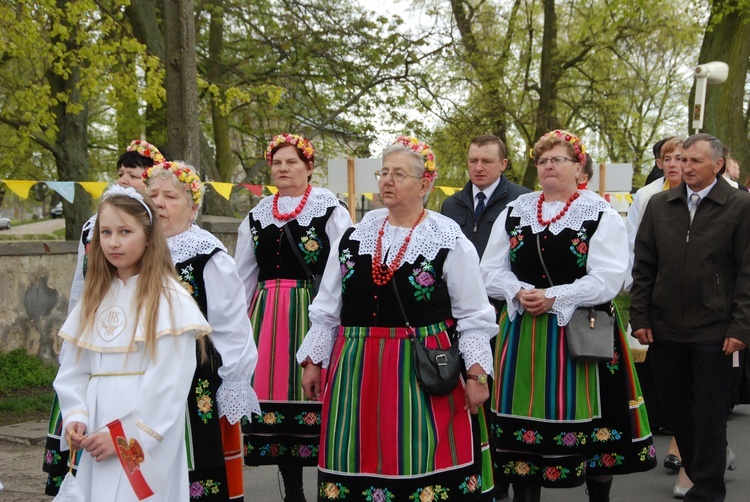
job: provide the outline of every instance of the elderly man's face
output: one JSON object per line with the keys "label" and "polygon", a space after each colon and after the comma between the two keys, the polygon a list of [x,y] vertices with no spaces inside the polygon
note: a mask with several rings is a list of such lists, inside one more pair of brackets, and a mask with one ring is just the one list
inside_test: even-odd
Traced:
{"label": "elderly man's face", "polygon": [[723,158],[714,159],[712,150],[708,141],[698,141],[687,148],[683,149],[682,154],[683,179],[690,189],[696,192],[708,187],[714,180],[723,165]]}

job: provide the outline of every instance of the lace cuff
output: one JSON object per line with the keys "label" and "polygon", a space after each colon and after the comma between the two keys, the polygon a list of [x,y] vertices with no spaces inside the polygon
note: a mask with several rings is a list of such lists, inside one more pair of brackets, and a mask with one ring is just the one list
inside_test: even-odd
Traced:
{"label": "lace cuff", "polygon": [[232,382],[224,381],[218,389],[216,399],[219,411],[219,417],[224,416],[230,424],[235,424],[244,416],[252,417],[252,413],[260,415],[261,411],[256,393],[251,386],[249,382]]}
{"label": "lace cuff", "polygon": [[519,301],[515,297],[518,292],[522,289],[534,289],[534,285],[517,280],[515,281],[509,281],[502,284],[500,288],[507,305],[507,312],[510,321],[513,321],[518,314],[522,314],[524,310]]}
{"label": "lace cuff", "polygon": [[581,304],[575,289],[572,284],[564,284],[566,285],[554,286],[545,290],[545,298],[556,298],[550,313],[557,315],[558,326],[563,326],[567,325],[576,309]]}
{"label": "lace cuff", "polygon": [[338,327],[331,328],[317,327],[313,326],[306,335],[296,355],[299,364],[309,356],[314,364],[318,364],[322,363],[322,367],[327,368],[329,364],[334,341],[338,332]]}
{"label": "lace cuff", "polygon": [[459,350],[462,355],[467,369],[471,367],[474,363],[478,363],[488,375],[493,375],[493,366],[492,351],[486,334],[479,330],[469,330],[461,333],[459,339]]}

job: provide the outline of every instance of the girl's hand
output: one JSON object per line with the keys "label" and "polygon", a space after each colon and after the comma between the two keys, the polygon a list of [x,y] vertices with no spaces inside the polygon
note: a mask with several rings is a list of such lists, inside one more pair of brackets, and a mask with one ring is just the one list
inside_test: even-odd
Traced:
{"label": "girl's hand", "polygon": [[109,433],[107,432],[98,432],[85,437],[81,442],[81,447],[91,454],[91,455],[98,463],[116,454],[115,446]]}
{"label": "girl's hand", "polygon": [[551,310],[554,304],[555,298],[545,298],[545,289],[532,289],[530,290],[521,290],[516,296],[524,310],[535,316],[540,315]]}
{"label": "girl's hand", "polygon": [[66,426],[65,431],[65,437],[69,439],[71,449],[78,450],[82,450],[81,442],[84,438],[87,428],[87,426],[83,423],[75,421],[77,422],[72,422]]}

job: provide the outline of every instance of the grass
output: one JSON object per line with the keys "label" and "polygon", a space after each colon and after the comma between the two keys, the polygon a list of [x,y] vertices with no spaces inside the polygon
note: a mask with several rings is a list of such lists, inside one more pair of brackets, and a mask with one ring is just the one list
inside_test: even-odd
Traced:
{"label": "grass", "polygon": [[56,366],[44,362],[35,356],[29,355],[21,348],[7,353],[0,353],[0,426],[32,420],[43,420],[49,416],[54,393],[51,387],[57,371]]}

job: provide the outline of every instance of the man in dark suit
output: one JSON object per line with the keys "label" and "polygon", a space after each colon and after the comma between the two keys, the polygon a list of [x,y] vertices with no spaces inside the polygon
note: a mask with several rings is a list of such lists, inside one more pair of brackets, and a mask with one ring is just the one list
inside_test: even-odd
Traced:
{"label": "man in dark suit", "polygon": [[468,239],[474,244],[481,259],[484,253],[493,224],[506,205],[522,194],[531,190],[508,181],[503,173],[507,166],[506,148],[501,139],[493,135],[482,135],[473,139],[468,149],[468,172],[470,180],[463,189],[445,200],[441,209],[441,213],[457,222]]}
{"label": "man in dark suit", "polygon": [[[508,164],[506,148],[502,140],[495,135],[482,135],[473,139],[469,146],[468,157],[468,172],[470,180],[463,189],[444,201],[441,209],[441,213],[457,222],[466,236],[474,245],[481,259],[484,253],[494,222],[508,203],[530,190],[519,185],[509,182],[503,173]],[[488,500],[508,498],[508,483],[497,483],[494,494],[489,494]],[[489,418],[489,399],[485,404],[485,416]],[[501,306],[491,299],[499,313]]]}
{"label": "man in dark suit", "polygon": [[683,182],[679,187],[654,195],[647,206],[636,236],[630,321],[634,335],[642,344],[648,344],[657,392],[675,436],[687,474],[695,485],[684,496],[685,501],[722,501],[726,494],[725,485],[727,408],[730,400],[732,355],[750,342],[750,250],[750,194],[733,188],[719,177],[724,168],[723,147],[719,140],[707,134],[696,134],[684,141],[682,153]]}

